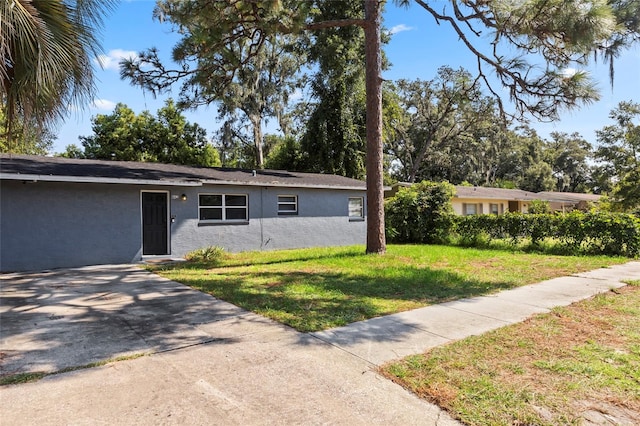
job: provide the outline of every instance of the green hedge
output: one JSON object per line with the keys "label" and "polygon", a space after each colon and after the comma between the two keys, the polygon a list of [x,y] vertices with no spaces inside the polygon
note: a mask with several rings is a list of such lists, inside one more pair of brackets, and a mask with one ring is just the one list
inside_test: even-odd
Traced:
{"label": "green hedge", "polygon": [[424,181],[410,187],[400,188],[397,194],[385,202],[385,220],[387,239],[392,242],[403,243],[438,243],[446,241],[450,235],[453,225],[454,215],[450,200],[455,192],[455,188],[452,184]]}
{"label": "green hedge", "polygon": [[[499,215],[484,215],[458,216],[454,214],[450,201],[455,191],[451,184],[424,181],[406,188],[401,188],[397,194],[385,202],[385,212],[387,238],[390,242],[403,243],[449,243],[453,241],[463,245],[480,246],[496,242],[502,245],[505,241],[513,247],[526,243],[538,249],[575,253],[591,253],[640,257],[640,217],[630,214],[606,212],[592,212],[586,213],[579,211],[563,214],[540,213],[536,214],[507,213]],[[541,203],[536,211],[546,211]]]}
{"label": "green hedge", "polygon": [[463,244],[474,245],[486,240],[509,239],[514,245],[524,240],[529,240],[535,245],[552,238],[556,243],[574,252],[596,253],[634,257],[640,256],[640,219],[631,214],[598,212],[594,213],[586,213],[575,211],[567,214],[531,214],[509,213],[499,215],[455,216],[452,233],[460,238]]}

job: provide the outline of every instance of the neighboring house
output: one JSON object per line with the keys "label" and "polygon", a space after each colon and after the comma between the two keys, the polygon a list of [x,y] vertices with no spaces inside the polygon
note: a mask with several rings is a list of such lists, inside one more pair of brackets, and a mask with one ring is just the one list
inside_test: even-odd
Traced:
{"label": "neighboring house", "polygon": [[575,209],[584,210],[588,209],[590,204],[598,203],[601,197],[602,196],[593,194],[558,192],[541,192],[536,194],[543,200],[548,201],[550,206],[553,211],[564,212],[568,212]]}
{"label": "neighboring house", "polygon": [[507,212],[516,212],[527,213],[529,205],[531,201],[540,199],[535,193],[514,189],[493,188],[470,186],[456,186],[456,193],[451,200],[454,212],[459,215],[494,214],[501,214]]}
{"label": "neighboring house", "polygon": [[[531,202],[535,200],[548,201],[552,211],[567,212],[576,209],[586,209],[589,203],[599,202],[600,195],[557,192],[543,192],[537,193],[514,189],[495,188],[471,186],[455,186],[456,192],[451,201],[454,212],[459,215],[496,214],[502,214],[506,212],[514,212],[527,213]],[[395,195],[400,187],[407,187],[411,185],[407,183],[398,183],[393,186],[391,190],[385,193],[385,198]]]}
{"label": "neighboring house", "polygon": [[365,182],[339,176],[267,170],[248,170],[192,167],[149,163],[86,160],[1,154],[0,159],[0,271],[25,271],[96,264],[137,262],[146,257],[180,257],[192,250],[207,246],[220,246],[230,251],[260,250],[362,244],[366,241]]}

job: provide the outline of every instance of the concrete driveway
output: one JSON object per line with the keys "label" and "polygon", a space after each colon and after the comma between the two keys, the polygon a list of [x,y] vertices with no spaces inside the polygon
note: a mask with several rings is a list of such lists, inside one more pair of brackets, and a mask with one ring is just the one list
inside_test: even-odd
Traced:
{"label": "concrete driveway", "polygon": [[375,365],[473,334],[479,334],[617,287],[625,286],[623,280],[640,279],[640,262],[636,261],[539,283],[490,295],[436,305],[310,334],[304,334],[131,265],[99,266],[37,273],[0,275],[0,375],[39,371],[51,372],[133,354],[151,354],[143,357],[49,376],[36,382],[0,387],[0,418],[3,424],[21,425],[100,424],[211,424],[266,425],[270,424],[429,425],[451,425],[458,424],[442,411],[375,373]]}
{"label": "concrete driveway", "polygon": [[0,275],[1,352],[0,371],[1,375],[40,371],[49,372],[132,354],[161,352],[208,342],[225,337],[214,326],[221,321],[242,318],[247,312],[235,306],[145,271],[133,265],[108,265],[25,274],[12,274]]}
{"label": "concrete driveway", "polygon": [[22,372],[54,371],[133,354],[145,353],[155,355],[49,376],[37,382],[0,387],[0,416],[6,424],[401,424],[457,424],[436,407],[421,400],[376,373],[372,363],[308,334],[304,334],[131,265],[116,265],[70,269],[38,273],[1,275],[0,322],[0,373],[4,375]]}

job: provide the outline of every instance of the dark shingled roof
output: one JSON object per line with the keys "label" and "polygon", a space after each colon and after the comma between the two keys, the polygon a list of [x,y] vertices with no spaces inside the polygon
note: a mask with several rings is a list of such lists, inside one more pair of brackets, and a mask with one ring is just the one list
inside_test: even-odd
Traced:
{"label": "dark shingled roof", "polygon": [[166,183],[191,185],[200,183],[272,186],[328,188],[345,189],[366,189],[366,182],[335,175],[280,171],[276,170],[247,170],[240,169],[197,167],[152,163],[74,159],[56,157],[0,154],[0,177],[16,179],[20,175],[30,178],[53,181],[59,180],[70,181],[76,180],[84,182],[91,181],[99,182],[106,181],[115,183],[119,180],[130,181],[155,181],[159,185]]}

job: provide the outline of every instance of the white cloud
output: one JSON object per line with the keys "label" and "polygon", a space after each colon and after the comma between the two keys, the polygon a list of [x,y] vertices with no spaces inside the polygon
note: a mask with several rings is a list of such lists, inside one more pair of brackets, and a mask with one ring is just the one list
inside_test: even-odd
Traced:
{"label": "white cloud", "polygon": [[127,51],[120,49],[114,49],[109,51],[106,55],[103,54],[98,56],[93,62],[99,65],[106,70],[110,70],[119,71],[119,62],[124,59],[135,59],[139,55],[134,51]]}
{"label": "white cloud", "polygon": [[570,78],[574,76],[578,71],[577,69],[568,67],[561,70],[561,73],[564,78]]}
{"label": "white cloud", "polygon": [[292,92],[289,96],[289,101],[292,102],[298,101],[302,99],[303,97],[303,93],[301,89],[297,88],[296,88],[293,93]]}
{"label": "white cloud", "polygon": [[94,99],[92,106],[93,109],[104,111],[110,111],[114,109],[116,105],[116,103],[112,101],[104,99]]}
{"label": "white cloud", "polygon": [[394,25],[390,30],[389,28],[389,34],[391,34],[391,35],[406,31],[411,31],[415,29],[414,27],[411,27],[404,24]]}

